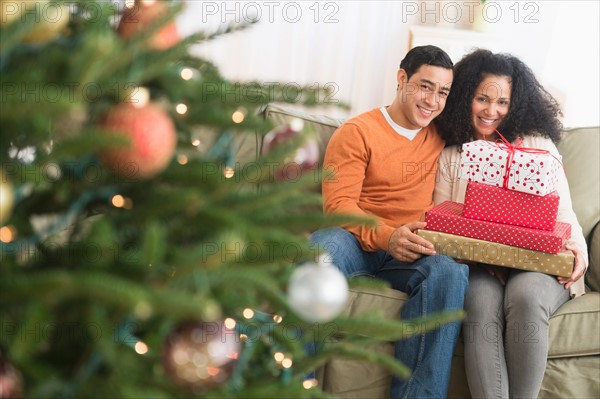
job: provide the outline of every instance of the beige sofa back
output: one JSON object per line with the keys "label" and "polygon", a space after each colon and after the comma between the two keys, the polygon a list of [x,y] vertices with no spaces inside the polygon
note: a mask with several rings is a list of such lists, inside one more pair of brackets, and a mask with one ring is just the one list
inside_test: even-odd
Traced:
{"label": "beige sofa back", "polygon": [[582,227],[584,236],[588,237],[600,219],[600,127],[595,127],[568,129],[563,132],[562,140],[558,145],[559,151],[563,157],[563,163],[569,183],[574,210]]}

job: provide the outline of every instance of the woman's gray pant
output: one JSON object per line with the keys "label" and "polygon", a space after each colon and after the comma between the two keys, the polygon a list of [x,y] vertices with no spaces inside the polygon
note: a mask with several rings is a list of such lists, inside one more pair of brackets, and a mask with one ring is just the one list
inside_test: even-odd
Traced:
{"label": "woman's gray pant", "polygon": [[463,327],[465,358],[465,367],[470,391],[473,398],[537,398],[545,372],[548,350],[548,336],[549,318],[560,306],[569,300],[569,291],[557,282],[556,277],[540,273],[510,269],[506,286],[501,285],[497,278],[480,267],[471,267],[468,288],[465,301],[466,318]]}

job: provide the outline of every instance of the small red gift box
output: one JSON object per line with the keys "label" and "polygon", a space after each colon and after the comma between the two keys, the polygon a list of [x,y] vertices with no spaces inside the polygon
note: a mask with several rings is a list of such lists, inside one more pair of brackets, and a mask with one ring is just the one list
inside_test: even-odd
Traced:
{"label": "small red gift box", "polygon": [[463,211],[463,204],[446,201],[426,212],[427,229],[467,237],[550,253],[557,254],[571,234],[571,226],[567,223],[557,222],[553,230],[549,231],[471,219],[461,216]]}
{"label": "small red gift box", "polygon": [[560,198],[556,192],[541,196],[515,191],[474,182],[469,182],[466,189],[465,200],[462,216],[467,218],[545,230],[551,231],[555,227]]}

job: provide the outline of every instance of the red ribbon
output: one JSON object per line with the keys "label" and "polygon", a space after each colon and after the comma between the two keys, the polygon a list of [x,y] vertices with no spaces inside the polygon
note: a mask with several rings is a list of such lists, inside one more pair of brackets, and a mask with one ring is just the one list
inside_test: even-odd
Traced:
{"label": "red ribbon", "polygon": [[[515,145],[511,144],[499,131],[495,129],[501,140],[496,140],[495,144],[500,148],[505,150],[508,154],[506,162],[506,168],[503,181],[503,186],[506,190],[508,187],[508,182],[513,158],[516,151],[520,151],[525,153],[538,154],[549,154],[559,162],[562,167],[562,161],[549,151],[541,149],[534,148],[522,147],[522,138],[518,136],[515,141]],[[563,169],[564,172],[564,166]]]}

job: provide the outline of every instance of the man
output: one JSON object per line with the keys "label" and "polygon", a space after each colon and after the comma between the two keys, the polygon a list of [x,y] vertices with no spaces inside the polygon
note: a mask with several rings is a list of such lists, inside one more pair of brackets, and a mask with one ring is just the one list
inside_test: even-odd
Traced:
{"label": "man", "polygon": [[[355,224],[315,232],[311,240],[329,253],[331,261],[348,277],[363,275],[377,276],[390,282],[393,288],[404,292],[410,297],[401,313],[401,319],[412,319],[440,311],[462,309],[468,281],[468,268],[445,256],[437,255],[432,244],[415,234],[415,230],[426,227],[423,221],[425,211],[433,206],[432,198],[438,159],[445,144],[431,121],[443,111],[453,78],[453,63],[444,51],[434,46],[422,46],[410,50],[402,61],[397,76],[397,93],[391,105],[370,111],[348,120],[333,134],[326,151],[324,165],[333,171],[334,177],[323,181],[322,188],[325,212],[375,218],[375,226]],[[396,357],[414,371],[407,382],[396,378],[392,381],[391,398],[446,398],[452,356],[461,323],[449,323],[432,332],[396,343]]]}

